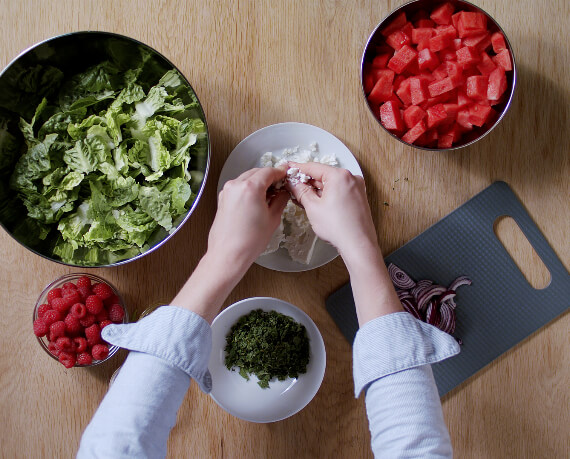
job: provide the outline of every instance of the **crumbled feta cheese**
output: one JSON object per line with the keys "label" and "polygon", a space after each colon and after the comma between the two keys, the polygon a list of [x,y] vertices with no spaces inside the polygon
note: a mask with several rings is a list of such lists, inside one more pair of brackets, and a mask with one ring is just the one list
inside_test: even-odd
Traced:
{"label": "crumbled feta cheese", "polygon": [[[280,225],[276,230],[263,254],[273,253],[282,247],[286,249],[289,255],[294,261],[305,264],[309,264],[313,254],[316,242],[318,238],[314,232],[307,217],[305,210],[289,200],[284,210]],[[279,154],[268,152],[264,153],[260,159],[260,167],[278,167],[290,161],[299,163],[316,162],[337,167],[339,163],[334,155],[326,155],[320,156],[317,142],[312,142],[307,149],[303,149],[298,146],[286,148]],[[300,172],[298,168],[288,168],[286,180],[295,185],[299,183],[307,183],[312,177]],[[274,185],[276,189],[282,188],[284,181]]]}

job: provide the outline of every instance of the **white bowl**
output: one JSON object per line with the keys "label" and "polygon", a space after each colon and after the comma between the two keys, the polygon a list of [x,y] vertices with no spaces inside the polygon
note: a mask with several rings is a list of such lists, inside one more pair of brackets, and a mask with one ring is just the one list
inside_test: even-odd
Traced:
{"label": "white bowl", "polygon": [[[243,420],[259,423],[267,423],[282,420],[295,414],[304,408],[315,396],[323,380],[326,364],[326,354],[323,339],[317,327],[308,315],[294,305],[275,298],[265,297],[255,297],[242,300],[229,306],[218,315],[212,324],[212,352],[209,363],[209,368],[212,378],[212,390],[210,395],[219,406],[229,413]],[[271,380],[268,388],[262,388],[257,384],[258,380],[253,374],[248,381],[236,371],[228,370],[225,364],[225,356],[226,336],[239,318],[256,309],[261,309],[265,311],[276,311],[292,318],[305,326],[310,342],[310,358],[306,373],[300,375],[296,378],[289,378],[283,381]]]}
{"label": "white bowl", "polygon": [[[347,147],[336,137],[327,131],[312,125],[295,122],[287,122],[267,126],[252,133],[238,144],[227,159],[222,169],[218,183],[218,195],[226,182],[236,178],[245,171],[259,166],[261,156],[267,152],[282,153],[284,149],[298,146],[303,149],[308,149],[311,143],[317,142],[320,155],[335,155],[340,167],[347,169],[355,175],[363,176],[362,171],[356,159]],[[281,248],[275,252],[263,255],[256,260],[256,264],[274,270],[284,272],[299,272],[314,269],[327,264],[338,256],[337,248],[319,239],[316,243],[313,256],[309,263],[305,264],[292,260],[286,249]]]}

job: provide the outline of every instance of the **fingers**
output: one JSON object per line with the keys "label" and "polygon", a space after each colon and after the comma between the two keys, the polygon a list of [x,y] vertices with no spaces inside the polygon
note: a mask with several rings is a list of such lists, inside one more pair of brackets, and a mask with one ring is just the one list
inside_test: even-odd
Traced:
{"label": "fingers", "polygon": [[300,182],[296,185],[292,185],[287,181],[286,188],[293,197],[302,207],[306,207],[311,205],[314,200],[319,198],[319,196],[316,189],[310,185]]}
{"label": "fingers", "polygon": [[315,181],[323,183],[324,181],[324,177],[329,173],[339,170],[340,169],[331,166],[315,162],[302,163],[298,163],[290,162],[288,167],[294,167],[299,169],[302,173],[310,176]]}
{"label": "fingers", "polygon": [[241,181],[249,180],[258,185],[264,188],[267,188],[274,183],[282,179],[286,176],[286,169],[282,168],[262,167],[264,168],[256,168],[248,170],[243,173],[237,178],[234,180]]}
{"label": "fingers", "polygon": [[269,210],[273,217],[280,217],[282,213],[290,198],[290,196],[288,192],[284,190],[281,190],[274,195],[270,200],[268,204]]}

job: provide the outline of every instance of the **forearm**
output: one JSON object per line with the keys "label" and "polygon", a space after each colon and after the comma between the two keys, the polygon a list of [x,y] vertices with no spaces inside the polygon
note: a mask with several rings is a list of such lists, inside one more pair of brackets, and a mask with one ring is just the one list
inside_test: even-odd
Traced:
{"label": "forearm", "polygon": [[373,319],[388,314],[402,311],[401,305],[389,276],[380,250],[377,244],[372,242],[363,242],[356,248],[340,253],[349,271],[351,285],[359,324],[361,326]]}
{"label": "forearm", "polygon": [[208,251],[201,260],[189,279],[172,301],[172,305],[187,309],[198,314],[211,324],[224,302],[250,266],[251,262],[245,257],[238,256],[231,258],[220,256]]}

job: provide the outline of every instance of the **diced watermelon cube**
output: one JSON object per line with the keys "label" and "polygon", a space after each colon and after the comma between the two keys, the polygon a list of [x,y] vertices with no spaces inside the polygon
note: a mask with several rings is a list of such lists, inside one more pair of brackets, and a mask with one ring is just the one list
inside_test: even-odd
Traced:
{"label": "diced watermelon cube", "polygon": [[436,30],[436,35],[442,35],[454,40],[457,38],[457,32],[456,28],[452,25],[449,25],[445,26],[438,26]]}
{"label": "diced watermelon cube", "polygon": [[440,63],[438,58],[436,54],[432,52],[429,48],[425,48],[419,52],[417,57],[419,70],[423,70],[427,69],[433,71]]}
{"label": "diced watermelon cube", "polygon": [[482,100],[487,99],[488,77],[480,75],[478,76],[471,76],[467,78],[466,82],[467,96],[473,99]]}
{"label": "diced watermelon cube", "polygon": [[419,122],[403,135],[402,140],[405,142],[412,144],[425,132],[426,132],[427,128],[424,121],[422,120]]}
{"label": "diced watermelon cube", "polygon": [[458,29],[458,25],[463,12],[461,11],[457,13],[456,13],[451,16],[451,22],[453,26],[457,29]]}
{"label": "diced watermelon cube", "polygon": [[395,92],[399,89],[401,84],[407,78],[403,75],[399,75],[397,76],[396,76],[393,83],[393,87]]}
{"label": "diced watermelon cube", "polygon": [[511,57],[510,53],[508,49],[505,49],[501,51],[495,56],[492,59],[496,65],[501,66],[505,71],[509,71],[512,70],[512,64]]}
{"label": "diced watermelon cube", "polygon": [[487,34],[486,36],[476,47],[479,52],[485,52],[491,48],[491,36]]}
{"label": "diced watermelon cube", "polygon": [[461,38],[457,38],[453,40],[451,49],[452,49],[456,51],[464,46],[463,45]]}
{"label": "diced watermelon cube", "polygon": [[436,81],[437,80],[441,80],[447,77],[448,76],[446,63],[444,62],[433,71],[432,74]]}
{"label": "diced watermelon cube", "polygon": [[453,143],[453,135],[447,134],[443,134],[438,136],[438,142],[437,144],[438,148],[442,149],[451,148]]}
{"label": "diced watermelon cube", "polygon": [[409,129],[416,125],[416,124],[426,116],[426,112],[420,107],[415,105],[411,105],[406,109],[404,110],[403,119],[406,127]]}
{"label": "diced watermelon cube", "polygon": [[438,54],[441,61],[456,61],[456,58],[457,59],[455,50],[452,48],[448,48],[439,52]]}
{"label": "diced watermelon cube", "polygon": [[455,120],[456,117],[459,110],[459,106],[457,104],[449,103],[447,104],[443,104],[448,116],[448,119]]}
{"label": "diced watermelon cube", "polygon": [[474,126],[482,127],[491,113],[491,107],[487,105],[474,104],[469,107],[469,120]]}
{"label": "diced watermelon cube", "polygon": [[404,26],[407,22],[406,14],[402,10],[380,33],[385,37]]}
{"label": "diced watermelon cube", "polygon": [[436,23],[442,25],[446,25],[451,23],[451,18],[454,11],[454,7],[451,3],[447,2],[438,7],[434,9],[430,15],[430,19],[431,19]]}
{"label": "diced watermelon cube", "polygon": [[468,46],[472,47],[479,48],[479,45],[487,40],[490,40],[490,35],[489,33],[485,31],[485,32],[479,34],[464,38],[462,41],[464,46]]}
{"label": "diced watermelon cube", "polygon": [[443,79],[433,82],[427,86],[431,97],[435,97],[445,93],[452,90],[456,87],[450,78],[448,77]]}
{"label": "diced watermelon cube", "polygon": [[431,28],[416,28],[412,30],[412,43],[415,44],[419,44],[421,41],[428,40],[434,35],[433,29]]}
{"label": "diced watermelon cube", "polygon": [[473,65],[477,64],[480,60],[479,54],[476,48],[466,46],[456,51],[457,58],[457,62],[463,66],[464,68]]}
{"label": "diced watermelon cube", "polygon": [[461,137],[462,132],[461,131],[461,127],[456,123],[454,122],[448,126],[440,126],[438,129],[440,136],[444,136],[449,135],[453,138],[453,142],[457,142]]}
{"label": "diced watermelon cube", "polygon": [[473,103],[475,102],[470,98],[467,95],[462,89],[459,89],[457,93],[457,106],[461,108],[469,105]]}
{"label": "diced watermelon cube", "polygon": [[438,104],[431,107],[429,107],[426,112],[427,114],[427,125],[428,129],[438,125],[447,118],[447,112],[446,112],[443,104]]}
{"label": "diced watermelon cube", "polygon": [[473,125],[470,120],[470,113],[469,108],[465,108],[458,111],[456,119],[458,125],[461,126],[464,130],[469,131],[473,129]]}
{"label": "diced watermelon cube", "polygon": [[432,52],[438,52],[451,46],[452,42],[452,38],[445,34],[441,34],[433,37],[429,39],[429,47]]}
{"label": "diced watermelon cube", "polygon": [[415,24],[416,28],[432,28],[435,26],[435,22],[429,19],[418,19]]}
{"label": "diced watermelon cube", "polygon": [[494,32],[491,37],[491,41],[493,49],[493,51],[497,54],[506,49],[507,49],[505,39],[502,33],[500,32]]}
{"label": "diced watermelon cube", "polygon": [[389,35],[386,39],[386,43],[395,50],[399,50],[403,46],[411,43],[411,37],[409,36],[400,29],[396,31]]}
{"label": "diced watermelon cube", "polygon": [[429,39],[427,40],[422,40],[418,43],[416,47],[418,52],[424,49],[429,48]]}
{"label": "diced watermelon cube", "polygon": [[378,78],[373,88],[368,96],[368,100],[372,103],[378,105],[383,102],[389,100],[393,93],[393,88],[394,72],[389,70],[378,70],[377,72]]}
{"label": "diced watermelon cube", "polygon": [[416,61],[417,56],[417,52],[412,48],[408,45],[404,45],[399,50],[395,52],[394,56],[390,59],[388,63],[388,67],[394,71],[399,74],[403,72],[412,62]]}
{"label": "diced watermelon cube", "polygon": [[461,66],[457,62],[451,61],[446,61],[445,63],[448,76],[450,77],[453,83],[457,87],[463,84],[463,70]]}
{"label": "diced watermelon cube", "polygon": [[397,95],[403,103],[405,105],[409,105],[412,103],[410,85],[410,80],[411,79],[407,78],[400,83],[399,87],[396,92]]}
{"label": "diced watermelon cube", "polygon": [[424,101],[428,99],[429,95],[428,87],[428,83],[425,78],[411,77],[410,80],[410,87],[412,103],[414,105],[419,105]]}
{"label": "diced watermelon cube", "polygon": [[479,64],[477,64],[477,68],[481,73],[482,75],[489,76],[491,72],[497,68],[496,64],[495,64],[486,52],[482,52],[481,55],[481,60]]}
{"label": "diced watermelon cube", "polygon": [[403,131],[405,128],[400,112],[399,107],[394,101],[388,101],[381,105],[380,110],[380,116],[381,122],[384,127],[389,130],[398,131]]}
{"label": "diced watermelon cube", "polygon": [[387,63],[391,56],[391,54],[389,53],[384,53],[378,55],[374,57],[371,64],[372,68],[379,69],[387,68],[386,67]]}
{"label": "diced watermelon cube", "polygon": [[487,19],[485,14],[478,12],[471,12],[463,11],[458,21],[457,26],[458,34],[460,38],[464,38],[470,36],[476,35],[485,32],[487,29]]}
{"label": "diced watermelon cube", "polygon": [[491,72],[488,78],[488,87],[486,92],[486,96],[488,100],[493,101],[498,101],[507,88],[507,81],[505,71],[502,67],[498,67]]}

